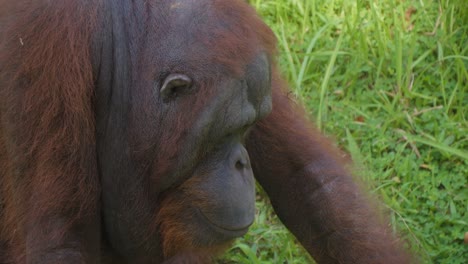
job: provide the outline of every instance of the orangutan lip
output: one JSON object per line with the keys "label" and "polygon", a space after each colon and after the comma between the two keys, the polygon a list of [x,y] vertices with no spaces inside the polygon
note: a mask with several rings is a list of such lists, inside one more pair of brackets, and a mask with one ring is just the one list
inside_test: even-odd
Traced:
{"label": "orangutan lip", "polygon": [[216,230],[221,233],[223,233],[235,236],[241,236],[245,234],[253,223],[253,221],[245,226],[244,227],[236,228],[230,228],[221,226],[213,222],[199,209],[198,210],[197,209],[199,215],[200,214],[203,219],[208,223]]}

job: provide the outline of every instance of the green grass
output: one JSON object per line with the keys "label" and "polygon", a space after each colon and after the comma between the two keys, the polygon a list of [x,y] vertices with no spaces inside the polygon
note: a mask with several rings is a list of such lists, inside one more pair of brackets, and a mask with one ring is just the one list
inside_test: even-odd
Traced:
{"label": "green grass", "polygon": [[[372,192],[380,196],[386,207],[393,225],[407,241],[412,251],[420,257],[423,263],[468,263],[468,246],[463,244],[463,234],[468,231],[468,127],[466,119],[468,104],[468,1],[439,0],[400,1],[390,0],[365,1],[267,0],[251,0],[250,2],[276,33],[279,43],[279,63],[294,92],[304,103],[311,117],[326,134],[333,135],[339,145],[351,153],[356,163],[356,173],[367,181]],[[238,241],[219,263],[312,263],[312,260],[276,218],[265,195],[260,192],[257,201],[258,213],[256,222],[247,235]]]}

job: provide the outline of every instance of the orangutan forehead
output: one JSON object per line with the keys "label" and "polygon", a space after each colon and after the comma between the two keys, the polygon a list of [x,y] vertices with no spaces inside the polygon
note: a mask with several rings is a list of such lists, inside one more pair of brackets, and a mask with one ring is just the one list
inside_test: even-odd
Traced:
{"label": "orangutan forehead", "polygon": [[157,29],[166,33],[164,39],[154,40],[168,51],[167,58],[175,59],[189,57],[199,63],[214,63],[228,67],[232,71],[239,73],[245,65],[251,62],[253,58],[261,52],[273,53],[275,49],[275,37],[271,31],[257,16],[252,8],[243,1],[232,0],[228,1],[212,0],[177,0],[158,2],[153,5],[168,5],[163,7],[159,6],[167,11],[165,16],[157,19]]}

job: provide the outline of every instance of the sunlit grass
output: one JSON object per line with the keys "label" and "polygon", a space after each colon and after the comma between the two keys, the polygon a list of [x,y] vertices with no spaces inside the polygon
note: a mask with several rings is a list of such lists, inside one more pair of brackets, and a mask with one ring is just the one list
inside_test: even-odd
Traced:
{"label": "sunlit grass", "polygon": [[[463,244],[463,234],[468,231],[468,128],[466,117],[468,109],[468,1],[395,1],[389,0],[369,1],[263,0],[250,0],[252,4],[276,33],[279,45],[279,63],[294,92],[305,104],[311,117],[324,132],[334,136],[341,147],[351,153],[357,164],[358,171],[368,183],[372,192],[380,196],[385,204],[393,226],[398,229],[413,251],[422,258],[422,263],[465,263],[468,259],[468,247]],[[248,234],[237,242],[219,263],[311,263],[312,261],[275,217],[264,194],[260,193],[257,203],[258,212],[257,221]]]}

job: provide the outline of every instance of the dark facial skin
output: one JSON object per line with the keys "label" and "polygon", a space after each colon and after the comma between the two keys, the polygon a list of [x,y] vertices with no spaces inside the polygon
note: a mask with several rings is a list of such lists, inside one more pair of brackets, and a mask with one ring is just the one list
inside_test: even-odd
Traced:
{"label": "dark facial skin", "polygon": [[[112,69],[113,75],[101,74],[98,98],[108,98],[98,104],[98,156],[101,173],[104,226],[110,246],[129,259],[144,261],[161,258],[160,245],[162,239],[154,222],[162,203],[170,208],[172,204],[184,204],[183,208],[173,210],[179,225],[191,235],[187,244],[197,244],[201,247],[222,244],[244,234],[254,219],[255,184],[248,154],[244,146],[245,139],[251,126],[271,111],[271,76],[268,56],[261,48],[251,51],[252,55],[246,63],[237,58],[240,71],[236,72],[216,59],[217,54],[210,53],[210,46],[200,41],[210,35],[214,45],[218,40],[217,31],[222,29],[203,26],[217,23],[207,15],[211,13],[223,14],[216,7],[199,1],[165,1],[153,8],[167,9],[168,18],[147,17],[152,30],[143,35],[126,35],[119,17],[127,15],[116,9],[112,16],[114,28],[108,37],[113,39],[115,47],[113,53],[104,54],[100,69]],[[123,56],[129,48],[121,38],[140,40],[138,52],[132,56]],[[165,255],[173,255],[171,242],[167,242]],[[142,26],[143,18],[128,25]],[[223,27],[231,27],[229,19],[225,19]],[[204,54],[199,59],[196,54]],[[148,230],[155,231],[148,235]]]}

